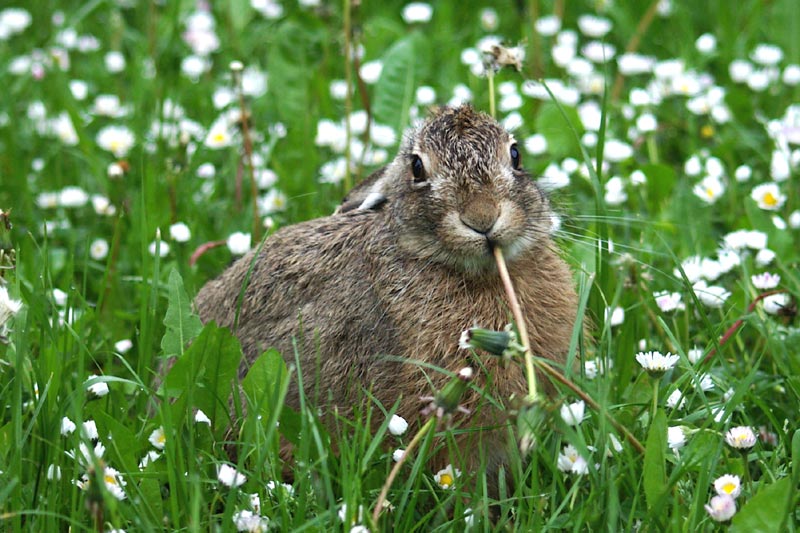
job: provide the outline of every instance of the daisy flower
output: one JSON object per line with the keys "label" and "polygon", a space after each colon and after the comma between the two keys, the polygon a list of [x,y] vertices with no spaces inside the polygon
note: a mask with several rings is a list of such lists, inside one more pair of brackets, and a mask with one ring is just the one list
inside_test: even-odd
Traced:
{"label": "daisy flower", "polygon": [[223,464],[217,467],[217,478],[223,485],[234,488],[240,486],[246,482],[247,477],[240,473],[234,468],[227,464]]}
{"label": "daisy flower", "polygon": [[583,475],[588,473],[588,462],[581,456],[573,445],[569,444],[563,448],[563,452],[558,455],[557,466],[561,471],[578,475]]}
{"label": "daisy flower", "polygon": [[759,208],[774,211],[780,209],[786,201],[786,196],[782,194],[777,184],[775,183],[765,183],[755,186],[751,192],[751,198],[757,202]]}
{"label": "daisy flower", "polygon": [[734,499],[727,495],[718,495],[711,498],[710,503],[704,506],[709,515],[714,521],[721,522],[725,522],[731,519],[737,511]]}
{"label": "daisy flower", "polygon": [[563,404],[560,409],[560,413],[561,417],[567,425],[576,426],[580,424],[585,419],[585,404],[583,400],[578,401],[570,404]]}
{"label": "daisy flower", "polygon": [[765,290],[772,289],[778,286],[781,279],[780,275],[767,272],[751,276],[751,280],[753,285],[756,289]]}
{"label": "daisy flower", "polygon": [[166,435],[163,426],[160,426],[151,433],[148,439],[151,444],[156,448],[162,450],[164,449],[166,440]]}
{"label": "daisy flower", "polygon": [[388,429],[391,434],[395,436],[399,436],[403,434],[407,431],[408,427],[408,422],[404,418],[400,416],[395,414],[391,418],[388,425]]}
{"label": "daisy flower", "polygon": [[454,489],[455,480],[461,475],[461,471],[451,465],[447,465],[447,467],[437,472],[434,477],[434,481],[443,489]]}
{"label": "daisy flower", "polygon": [[747,449],[752,448],[755,444],[757,439],[755,434],[751,428],[746,426],[739,426],[730,429],[725,435],[725,441],[730,446],[737,449]]}
{"label": "daisy flower", "polygon": [[741,485],[739,476],[727,474],[716,479],[713,483],[716,493],[721,496],[728,496],[734,499],[738,497],[741,491]]}
{"label": "daisy flower", "polygon": [[668,353],[664,355],[657,351],[650,351],[646,352],[641,352],[636,355],[637,362],[650,374],[657,377],[664,374],[667,371],[673,368],[679,359],[679,356]]}

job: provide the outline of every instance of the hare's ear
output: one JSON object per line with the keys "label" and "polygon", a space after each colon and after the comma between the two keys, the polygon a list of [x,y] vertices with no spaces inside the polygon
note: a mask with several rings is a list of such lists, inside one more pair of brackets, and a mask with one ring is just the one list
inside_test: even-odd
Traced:
{"label": "hare's ear", "polygon": [[348,192],[348,193],[337,208],[334,214],[345,213],[356,210],[369,210],[374,209],[385,203],[386,199],[384,192],[383,179],[385,177],[386,167],[382,167],[374,172]]}

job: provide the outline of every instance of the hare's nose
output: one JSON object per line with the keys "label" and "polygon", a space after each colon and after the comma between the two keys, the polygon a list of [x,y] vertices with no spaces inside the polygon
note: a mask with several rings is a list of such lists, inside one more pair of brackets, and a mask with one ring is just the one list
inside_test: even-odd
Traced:
{"label": "hare's nose", "polygon": [[499,216],[499,209],[493,202],[479,201],[472,201],[460,214],[460,220],[464,225],[477,232],[483,234],[488,234],[494,226]]}

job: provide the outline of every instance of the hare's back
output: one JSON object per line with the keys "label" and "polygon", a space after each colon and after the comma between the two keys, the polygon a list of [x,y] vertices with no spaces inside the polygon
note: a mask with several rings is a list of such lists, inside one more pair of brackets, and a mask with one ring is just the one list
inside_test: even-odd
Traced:
{"label": "hare's back", "polygon": [[373,262],[369,251],[382,235],[381,213],[357,211],[313,220],[284,228],[266,240],[257,258],[254,251],[240,259],[216,279],[209,282],[202,288],[195,301],[202,322],[214,321],[221,326],[233,327],[242,289],[246,282],[235,333],[242,343],[246,358],[256,357],[264,349],[273,347],[285,352],[292,350],[291,341],[303,332],[318,339],[325,339],[326,351],[348,348],[337,344],[353,344],[375,336],[383,313],[372,288]]}

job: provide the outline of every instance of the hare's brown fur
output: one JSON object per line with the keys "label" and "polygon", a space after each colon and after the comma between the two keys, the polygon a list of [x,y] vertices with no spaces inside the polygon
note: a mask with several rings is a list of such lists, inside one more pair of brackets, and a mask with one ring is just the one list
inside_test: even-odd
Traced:
{"label": "hare's brown fur", "polygon": [[[267,240],[257,258],[252,251],[201,290],[195,302],[202,320],[233,328],[240,292],[252,263],[236,330],[246,356],[240,373],[265,349],[275,347],[294,365],[293,337],[297,339],[306,394],[323,406],[347,414],[366,388],[387,408],[400,399],[398,414],[413,423],[420,409],[419,396],[429,395],[449,379],[436,367],[455,372],[470,363],[469,352],[458,347],[460,332],[473,325],[498,330],[511,321],[504,290],[491,256],[491,245],[501,245],[509,258],[509,271],[525,314],[533,353],[561,362],[566,353],[576,317],[576,297],[569,268],[558,254],[549,236],[551,214],[547,200],[527,175],[513,168],[506,151],[513,140],[495,121],[468,108],[446,108],[408,136],[400,153],[379,178],[387,201],[375,209],[351,211],[283,228]],[[516,363],[502,369],[497,359],[486,355],[475,380],[479,388],[491,381],[488,392],[499,401],[527,392],[523,371]],[[469,425],[496,427],[505,420],[501,411],[482,403],[479,394],[471,392],[464,402],[475,409]],[[490,431],[483,447],[490,463],[501,462],[507,434]],[[429,182],[416,183],[408,166],[418,152],[422,154]],[[296,385],[289,390],[287,403],[296,408],[300,401]],[[495,218],[494,229],[472,235],[472,226],[491,227]]]}

